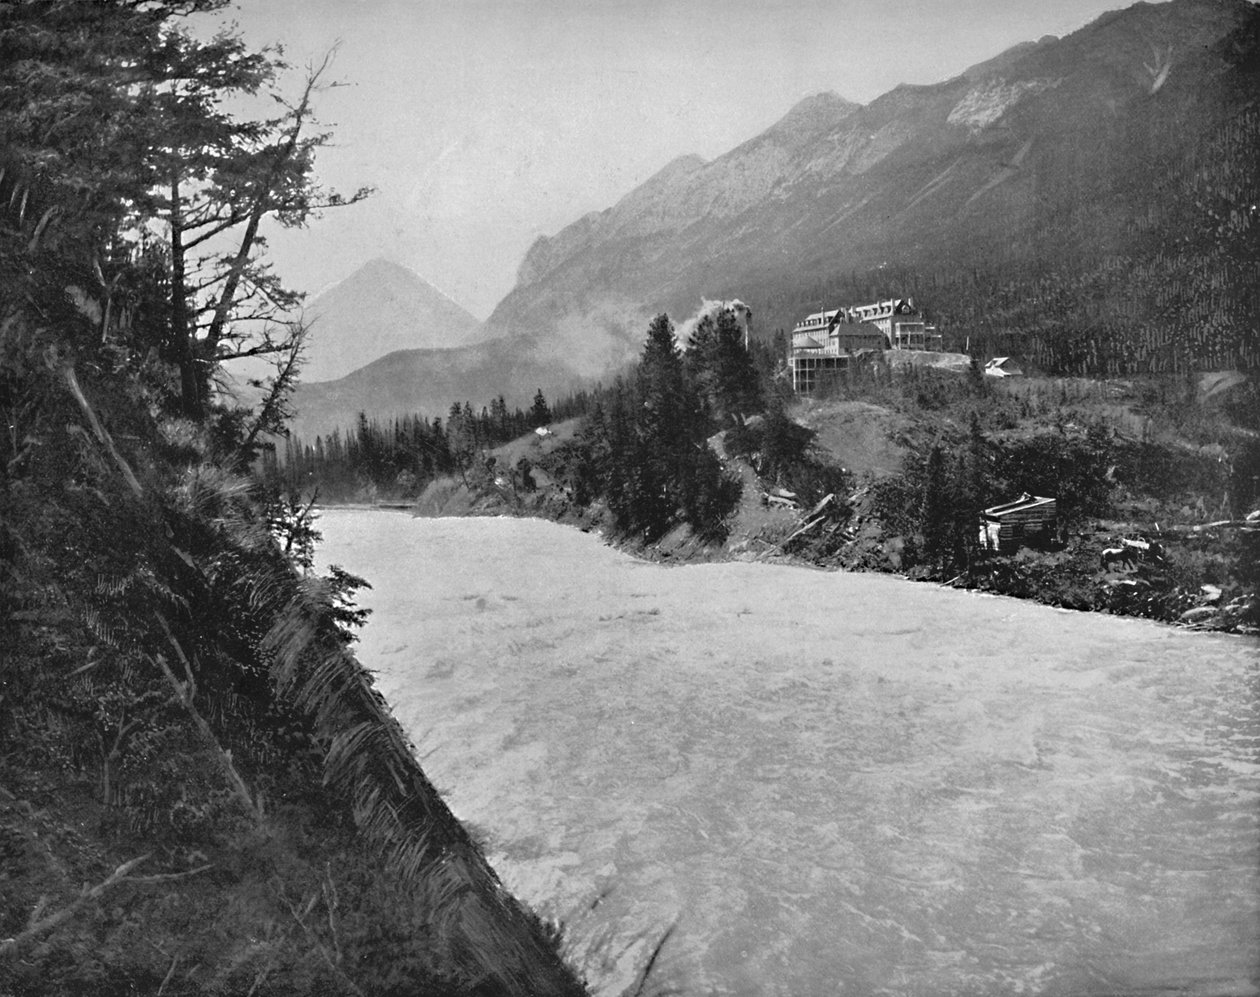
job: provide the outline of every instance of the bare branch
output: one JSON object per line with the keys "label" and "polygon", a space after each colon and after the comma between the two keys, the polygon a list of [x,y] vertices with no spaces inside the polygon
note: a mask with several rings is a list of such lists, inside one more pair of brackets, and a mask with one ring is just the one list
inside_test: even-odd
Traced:
{"label": "bare branch", "polygon": [[154,613],[156,618],[180,660],[188,676],[187,683],[177,679],[163,655],[156,655],[152,658],[159,666],[179,701],[191,716],[206,742],[215,750],[236,793],[248,811],[261,821],[262,812],[255,802],[244,780],[235,766],[230,751],[222,747],[209,724],[197,709],[193,701],[195,685],[190,664],[164,617],[159,613]]}
{"label": "bare branch", "polygon": [[290,911],[293,918],[319,952],[329,969],[354,993],[360,997],[366,997],[363,991],[344,971],[319,937],[306,922],[304,917],[309,914],[318,898],[319,894],[315,894],[307,904],[304,912],[300,912],[281,890],[279,896]]}
{"label": "bare branch", "polygon": [[209,345],[214,348],[222,337],[230,312],[235,302],[237,288],[253,247],[262,218],[271,207],[270,199],[279,176],[298,148],[300,134],[310,115],[311,101],[321,77],[331,61],[335,50],[330,50],[324,57],[320,66],[309,71],[299,104],[291,110],[291,125],[280,148],[276,151],[270,168],[260,187],[259,192],[249,216],[238,250],[231,264],[227,280],[220,296],[208,334]]}
{"label": "bare branch", "polygon": [[79,385],[73,366],[68,364],[63,370],[63,376],[69,388],[87,419],[99,441],[103,444],[118,467],[127,483],[137,498],[143,497],[143,490],[127,462],[118,451],[111,437],[100,422]]}
{"label": "bare branch", "polygon": [[164,617],[159,614],[155,614],[162,629],[168,641],[174,650],[181,663],[186,675],[186,681],[184,689],[190,699],[196,695],[196,684],[190,663]]}
{"label": "bare branch", "polygon": [[[226,279],[226,275],[217,272],[213,275],[204,281],[189,286],[190,293],[195,293],[206,289],[216,284],[221,283]],[[191,272],[205,268],[199,264],[189,268]]]}
{"label": "bare branch", "polygon": [[140,884],[149,884],[174,881],[188,878],[208,871],[214,867],[213,863],[208,863],[198,867],[179,872],[130,877],[129,882]]}
{"label": "bare branch", "polygon": [[267,394],[260,407],[256,418],[241,446],[241,453],[249,453],[259,433],[271,431],[280,424],[286,415],[286,402],[295,385],[305,346],[305,330],[299,325],[292,328],[287,355],[277,362],[276,373]]}
{"label": "bare branch", "polygon": [[161,997],[175,972],[179,961],[179,957],[177,953],[172,959],[170,966],[161,983],[157,992],[157,997]]}
{"label": "bare branch", "polygon": [[[244,222],[246,217],[234,213],[194,238],[185,240],[184,245],[185,250],[190,250],[216,236]],[[186,224],[184,230],[188,231],[201,227],[206,222],[199,224]]]}
{"label": "bare branch", "polygon": [[85,887],[81,894],[67,906],[58,911],[34,921],[29,927],[16,936],[0,941],[0,959],[11,958],[23,947],[40,936],[54,930],[77,913],[84,906],[100,897],[110,889],[128,880],[129,873],[149,858],[149,853],[119,865],[102,883],[90,888]]}

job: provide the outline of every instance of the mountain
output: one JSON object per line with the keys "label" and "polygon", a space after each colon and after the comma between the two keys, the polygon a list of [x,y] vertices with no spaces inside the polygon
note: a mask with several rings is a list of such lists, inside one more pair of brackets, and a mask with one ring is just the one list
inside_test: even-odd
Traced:
{"label": "mountain", "polygon": [[310,323],[306,361],[303,368],[303,381],[311,382],[339,379],[365,363],[398,350],[465,346],[479,338],[482,323],[408,268],[377,258],[313,299],[306,307],[304,316]]}
{"label": "mountain", "polygon": [[1021,44],[941,84],[898,87],[863,107],[828,93],[805,99],[769,130],[708,163],[696,156],[679,158],[607,210],[588,214],[551,237],[538,239],[519,268],[518,283],[485,323],[488,335],[537,337],[580,373],[597,372],[637,349],[650,316],[662,310],[682,319],[703,299],[741,298],[751,305],[760,335],[791,326],[807,312],[848,300],[913,294],[952,340],[1018,352],[1064,372],[1260,364],[1257,350],[1257,149],[1260,145],[1260,14],[1246,0],[1175,0],[1111,12],[1069,36]]}
{"label": "mountain", "polygon": [[477,410],[502,394],[510,408],[528,408],[536,390],[542,389],[550,400],[582,386],[581,380],[562,365],[547,359],[548,353],[529,338],[487,341],[460,348],[400,350],[387,354],[337,380],[299,384],[293,398],[296,413],[289,423],[291,432],[306,443],[340,428],[343,433],[356,425],[360,411],[372,419],[387,420],[399,415],[416,413],[431,417],[445,417],[452,403],[470,401]]}
{"label": "mountain", "polygon": [[[525,407],[538,386],[549,396],[612,373],[639,353],[650,317],[664,310],[679,324],[705,300],[741,299],[753,307],[755,335],[766,337],[824,306],[912,295],[943,330],[948,348],[1011,356],[1060,374],[1096,374],[1260,367],[1260,38],[1260,9],[1245,0],[1176,0],[1112,11],[1064,38],[1046,37],[1010,48],[946,81],[930,86],[899,86],[863,107],[830,93],[808,97],[764,132],[716,159],[681,156],[614,204],[535,242],[520,265],[516,284],[487,321],[476,346],[394,352],[335,382],[301,385],[296,396],[299,436],[351,426],[360,410],[383,417],[408,411],[442,416],[456,400],[481,405],[500,394]],[[374,355],[360,334],[373,294],[346,305],[339,325],[345,368]]]}

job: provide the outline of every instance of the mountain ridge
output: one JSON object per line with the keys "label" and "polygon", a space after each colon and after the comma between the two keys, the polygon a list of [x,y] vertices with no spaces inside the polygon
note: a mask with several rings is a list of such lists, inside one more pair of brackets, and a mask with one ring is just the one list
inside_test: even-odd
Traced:
{"label": "mountain ridge", "polygon": [[[601,314],[633,301],[639,315],[682,314],[701,298],[741,297],[752,305],[761,329],[784,327],[828,297],[825,288],[847,271],[901,270],[963,261],[1059,259],[1081,249],[1127,251],[1134,220],[1153,207],[1137,180],[1145,171],[1180,170],[1221,121],[1248,105],[1239,95],[1247,61],[1229,55],[1230,37],[1254,29],[1257,8],[1243,0],[1176,0],[1110,12],[1071,34],[1019,44],[939,84],[899,86],[861,107],[829,94],[806,99],[768,129],[716,159],[651,179],[604,211],[591,213],[530,249],[520,269],[529,276],[503,299],[486,322],[490,334],[542,336],[555,323],[595,327]],[[1064,228],[1092,213],[1103,219],[1078,237]],[[898,293],[890,281],[877,294]],[[808,114],[813,100],[824,113]],[[1218,96],[1229,106],[1211,108]]]}
{"label": "mountain ridge", "polygon": [[461,347],[408,349],[389,352],[335,380],[299,383],[293,397],[295,413],[288,426],[293,436],[308,442],[337,430],[344,432],[356,425],[360,412],[371,420],[389,420],[397,416],[414,414],[444,418],[452,403],[468,401],[478,409],[502,395],[510,408],[528,408],[536,390],[543,389],[549,398],[583,387],[584,379],[568,371],[529,338],[485,340]]}

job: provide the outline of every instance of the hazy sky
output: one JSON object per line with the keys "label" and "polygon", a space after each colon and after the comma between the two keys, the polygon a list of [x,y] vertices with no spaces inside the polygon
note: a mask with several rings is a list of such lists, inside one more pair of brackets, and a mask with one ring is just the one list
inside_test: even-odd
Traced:
{"label": "hazy sky", "polygon": [[552,234],[587,211],[606,208],[678,155],[694,152],[711,159],[765,129],[803,97],[827,89],[864,104],[900,83],[938,83],[1018,42],[1072,32],[1123,0],[483,0],[239,0],[230,14],[251,43],[282,42],[288,61],[303,65],[339,42],[332,75],[349,85],[324,94],[318,106],[321,119],[335,128],[335,145],[319,159],[320,179],[346,192],[368,183],[379,192],[364,204],[329,213],[304,231],[270,233],[272,258],[292,286],[316,292],[379,255],[408,266],[483,319],[512,285],[523,253],[539,234]]}

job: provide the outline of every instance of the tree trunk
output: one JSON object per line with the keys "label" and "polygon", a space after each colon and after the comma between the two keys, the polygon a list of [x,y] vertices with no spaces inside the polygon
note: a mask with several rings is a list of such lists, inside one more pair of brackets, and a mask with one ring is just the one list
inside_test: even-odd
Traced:
{"label": "tree trunk", "polygon": [[187,304],[186,283],[186,256],[182,238],[183,234],[181,200],[179,182],[177,177],[171,183],[170,241],[171,251],[171,334],[174,340],[181,384],[181,402],[184,415],[198,420],[204,412],[200,377],[199,379]]}

